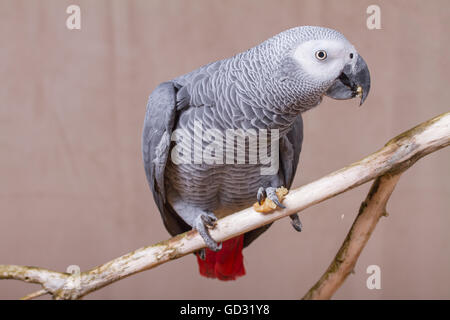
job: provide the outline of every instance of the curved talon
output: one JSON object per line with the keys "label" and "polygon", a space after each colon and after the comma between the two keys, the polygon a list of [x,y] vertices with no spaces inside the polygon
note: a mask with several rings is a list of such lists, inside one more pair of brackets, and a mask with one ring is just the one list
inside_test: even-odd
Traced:
{"label": "curved talon", "polygon": [[298,214],[294,214],[290,215],[290,217],[292,219],[291,223],[295,230],[299,232],[303,231],[302,230],[302,224],[298,216]]}
{"label": "curved talon", "polygon": [[284,209],[287,207],[285,206],[280,202],[279,203],[278,197],[274,196],[276,197],[274,198],[269,197],[269,199],[270,199],[278,206]]}
{"label": "curved talon", "polygon": [[286,208],[279,200],[277,195],[276,194],[276,188],[274,188],[270,187],[266,189],[267,197],[271,200],[278,206],[284,209],[285,208]]}
{"label": "curved talon", "polygon": [[214,228],[216,224],[218,219],[217,218],[213,213],[209,213],[208,211],[208,213],[200,215],[201,218],[205,226],[209,228]]}
{"label": "curved talon", "polygon": [[[267,213],[271,212],[277,208],[277,207],[285,209],[286,208],[281,202],[284,197],[288,192],[287,188],[281,187],[277,188],[271,187],[263,188],[265,187],[260,187],[257,192],[257,203],[254,203],[253,207],[255,211],[263,213]],[[271,201],[264,201],[269,200]]]}
{"label": "curved talon", "polygon": [[266,195],[265,189],[262,187],[261,186],[258,190],[257,195],[257,200],[259,205],[261,205],[263,200],[265,199]]}

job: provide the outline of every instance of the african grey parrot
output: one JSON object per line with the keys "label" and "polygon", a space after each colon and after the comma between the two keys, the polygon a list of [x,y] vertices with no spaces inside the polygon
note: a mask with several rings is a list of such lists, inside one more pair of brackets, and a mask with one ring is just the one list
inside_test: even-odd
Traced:
{"label": "african grey parrot", "polygon": [[[256,199],[260,202],[267,197],[283,208],[275,192],[276,188],[282,186],[290,188],[297,168],[303,137],[302,113],[318,105],[324,95],[336,99],[348,99],[359,96],[361,105],[368,95],[370,87],[370,77],[367,65],[351,43],[340,33],[331,29],[313,26],[303,26],[287,30],[242,53],[230,58],[210,63],[191,72],[159,85],[149,97],[143,130],[142,149],[146,176],[166,228],[172,236],[195,228],[203,238],[207,247],[196,253],[201,275],[228,281],[245,274],[242,250],[271,226],[270,224],[218,244],[208,233],[208,228],[213,228],[217,219],[251,205]],[[278,170],[269,174],[262,174],[263,162],[249,163],[250,146],[245,147],[246,139],[233,143],[233,153],[244,144],[245,163],[226,163],[222,161],[195,161],[195,151],[214,141],[211,135],[208,141],[191,142],[200,125],[202,130],[209,130],[224,136],[227,130],[257,131],[274,130],[278,133],[277,139],[279,162]],[[187,162],[175,161],[175,142],[184,144]],[[294,228],[300,232],[302,226],[298,217],[295,213],[291,217]],[[179,139],[173,138],[176,131]]]}

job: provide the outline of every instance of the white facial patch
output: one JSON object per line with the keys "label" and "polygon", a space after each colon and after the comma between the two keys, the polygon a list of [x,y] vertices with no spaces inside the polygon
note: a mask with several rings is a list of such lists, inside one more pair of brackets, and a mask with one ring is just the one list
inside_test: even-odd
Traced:
{"label": "white facial patch", "polygon": [[[353,67],[356,63],[357,57],[357,53],[354,47],[348,42],[344,40],[310,40],[299,45],[293,54],[294,59],[298,62],[303,71],[304,71],[312,78],[317,81],[324,82],[331,81],[337,78],[346,64],[351,63]],[[326,59],[321,60],[316,57],[316,52],[323,51],[326,53]],[[349,58],[351,53],[353,54],[353,58]]]}

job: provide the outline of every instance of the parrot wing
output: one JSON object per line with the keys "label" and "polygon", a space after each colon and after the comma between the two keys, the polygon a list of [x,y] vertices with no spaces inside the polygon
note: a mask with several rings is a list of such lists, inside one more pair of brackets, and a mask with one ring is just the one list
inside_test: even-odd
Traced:
{"label": "parrot wing", "polygon": [[176,99],[178,88],[173,82],[166,82],[159,85],[151,94],[148,101],[143,130],[142,147],[144,166],[148,182],[161,215],[165,226],[171,235],[175,235],[189,230],[192,228],[182,220],[166,200],[166,196],[164,182],[164,173],[170,150],[171,136],[175,123],[177,112],[177,99]]}
{"label": "parrot wing", "polygon": [[290,189],[296,173],[299,161],[302,146],[303,138],[303,123],[301,114],[299,114],[296,119],[291,130],[287,134],[284,140],[281,141],[280,146],[280,160],[284,178],[286,188]]}

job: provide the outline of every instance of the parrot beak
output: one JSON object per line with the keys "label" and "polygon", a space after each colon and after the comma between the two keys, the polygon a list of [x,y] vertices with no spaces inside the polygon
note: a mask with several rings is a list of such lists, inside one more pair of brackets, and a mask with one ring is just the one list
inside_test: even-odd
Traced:
{"label": "parrot beak", "polygon": [[360,105],[364,102],[368,95],[370,90],[370,74],[367,65],[361,56],[358,55],[357,61],[353,69],[352,69],[351,65],[346,65],[343,70],[341,74],[326,92],[325,94],[329,97],[340,100],[350,99],[356,97],[356,96],[361,98]]}

